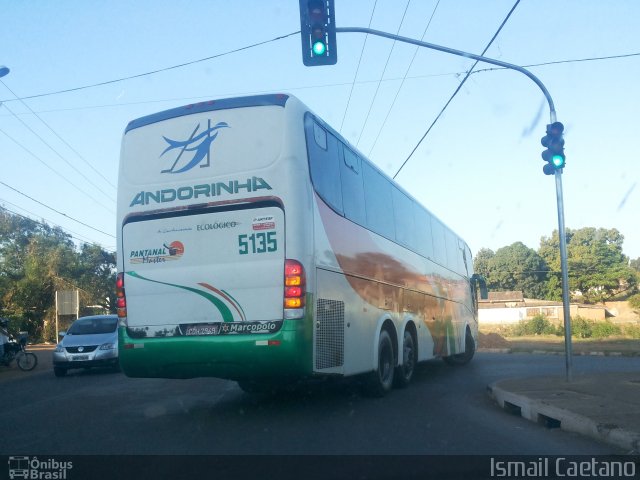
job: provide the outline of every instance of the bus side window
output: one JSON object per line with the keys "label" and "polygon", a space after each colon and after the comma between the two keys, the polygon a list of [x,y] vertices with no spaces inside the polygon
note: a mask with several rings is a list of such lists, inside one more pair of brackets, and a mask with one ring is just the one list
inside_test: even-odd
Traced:
{"label": "bus side window", "polygon": [[415,233],[413,213],[413,201],[397,188],[392,186],[392,194],[395,225],[396,240],[401,244],[410,248],[417,251],[416,233]]}
{"label": "bus side window", "polygon": [[305,121],[306,139],[310,170],[312,183],[316,191],[325,202],[340,214],[343,214],[342,197],[340,182],[339,151],[339,142],[336,137],[322,127],[309,116],[305,116]]}
{"label": "bus side window", "polygon": [[340,164],[341,168],[341,183],[344,213],[347,218],[361,225],[366,226],[366,216],[364,190],[363,184],[361,164],[361,159],[347,147],[342,145],[343,156],[343,160]]}
{"label": "bus side window", "polygon": [[366,162],[362,162],[362,166],[364,182],[365,204],[366,209],[367,227],[371,230],[395,242],[395,230],[392,205],[391,183],[385,177]]}
{"label": "bus side window", "polygon": [[433,241],[431,225],[431,216],[428,211],[416,203],[413,206],[417,246],[417,252],[427,258],[432,259],[434,255],[433,248]]}
{"label": "bus side window", "polygon": [[326,131],[315,122],[313,122],[314,135],[314,139],[317,145],[324,150],[327,150],[327,135]]}
{"label": "bus side window", "polygon": [[449,269],[457,273],[462,273],[459,268],[458,257],[462,254],[458,244],[458,239],[454,233],[450,229],[445,229],[446,244],[447,256],[447,265]]}
{"label": "bus side window", "polygon": [[443,266],[447,266],[447,252],[445,242],[446,244],[444,225],[437,219],[432,217],[432,231],[434,251],[434,261],[439,264]]}

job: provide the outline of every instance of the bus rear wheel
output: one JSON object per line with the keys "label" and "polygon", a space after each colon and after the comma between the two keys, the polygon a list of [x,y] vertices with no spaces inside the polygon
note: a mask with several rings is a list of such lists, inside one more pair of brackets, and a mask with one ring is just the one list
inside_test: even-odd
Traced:
{"label": "bus rear wheel", "polygon": [[395,385],[400,388],[403,388],[408,386],[412,379],[414,374],[417,358],[417,352],[416,352],[414,336],[409,330],[405,330],[403,340],[402,350],[403,360],[402,365],[397,367],[394,377]]}
{"label": "bus rear wheel", "polygon": [[392,389],[394,381],[395,363],[395,359],[392,341],[390,335],[386,330],[381,330],[378,343],[378,362],[377,369],[369,374],[368,380],[366,388],[366,393],[374,397],[382,397]]}
{"label": "bus rear wheel", "polygon": [[467,328],[465,338],[465,352],[459,354],[443,357],[443,359],[448,365],[455,366],[460,366],[468,364],[472,359],[475,353],[476,347],[473,337],[469,328]]}

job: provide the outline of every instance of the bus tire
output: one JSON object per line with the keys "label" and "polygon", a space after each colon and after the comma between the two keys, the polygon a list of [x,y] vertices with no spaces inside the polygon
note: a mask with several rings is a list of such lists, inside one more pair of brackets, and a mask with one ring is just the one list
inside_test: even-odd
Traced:
{"label": "bus tire", "polygon": [[403,359],[402,365],[397,366],[394,376],[394,382],[396,387],[401,388],[405,388],[411,383],[415,370],[417,359],[416,343],[413,335],[409,329],[406,329],[403,337],[402,351]]}
{"label": "bus tire", "polygon": [[453,366],[460,366],[468,364],[472,359],[475,353],[476,347],[474,339],[469,328],[467,328],[465,338],[465,352],[459,354],[443,357],[443,359],[448,365]]}
{"label": "bus tire", "polygon": [[376,369],[368,375],[368,381],[366,387],[366,392],[369,396],[376,397],[382,397],[392,389],[394,381],[395,363],[395,359],[392,341],[390,336],[387,330],[381,330],[378,343],[378,364]]}

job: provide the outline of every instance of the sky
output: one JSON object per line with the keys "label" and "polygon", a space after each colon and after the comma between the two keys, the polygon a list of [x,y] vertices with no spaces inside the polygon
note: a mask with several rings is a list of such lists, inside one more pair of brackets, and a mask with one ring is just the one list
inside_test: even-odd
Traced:
{"label": "sky", "polygon": [[[129,120],[197,101],[279,91],[297,96],[391,177],[415,149],[395,181],[467,241],[474,255],[481,247],[495,250],[519,241],[534,249],[558,227],[555,180],[543,174],[540,142],[551,114],[542,91],[524,74],[480,63],[416,149],[420,141],[475,62],[465,58],[358,33],[337,34],[338,63],[334,66],[304,67],[299,34],[273,40],[300,30],[298,2],[291,0],[248,1],[69,0],[1,0],[0,63],[11,70],[0,82],[0,204],[9,210],[63,228],[78,242],[92,242],[115,251],[117,174],[122,135]],[[640,36],[637,29],[640,5],[636,0],[521,0],[484,56],[527,67],[543,82],[554,101],[558,120],[565,124],[564,214],[567,228],[617,228],[625,237],[623,252],[631,258],[640,258],[640,140],[637,113],[640,108]],[[337,27],[367,27],[477,54],[483,52],[517,0],[335,0]],[[573,61],[625,55],[621,58]]]}

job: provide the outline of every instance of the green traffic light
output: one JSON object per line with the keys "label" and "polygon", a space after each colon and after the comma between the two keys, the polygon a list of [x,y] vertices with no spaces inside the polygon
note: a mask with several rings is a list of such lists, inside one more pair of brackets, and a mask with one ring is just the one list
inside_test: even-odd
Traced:
{"label": "green traffic light", "polygon": [[555,168],[563,168],[565,163],[565,158],[563,155],[557,154],[552,156],[551,161]]}
{"label": "green traffic light", "polygon": [[316,56],[321,56],[325,54],[326,52],[326,46],[324,42],[321,41],[317,41],[313,44],[312,48],[313,54]]}

